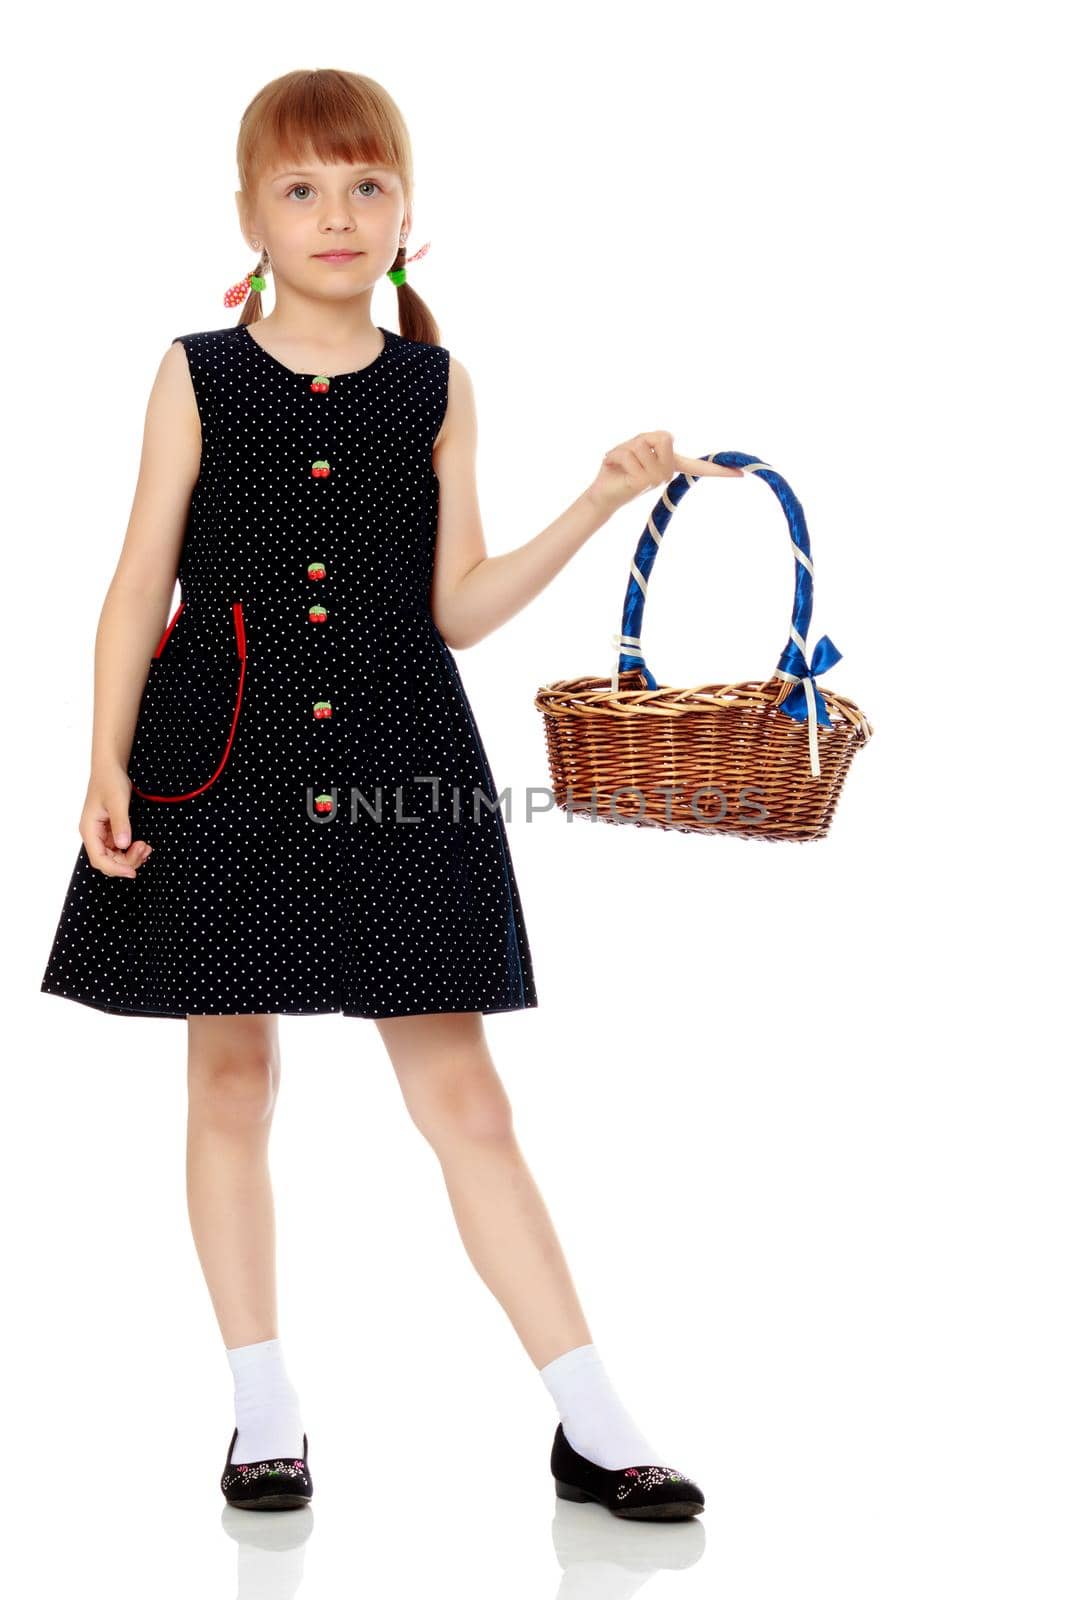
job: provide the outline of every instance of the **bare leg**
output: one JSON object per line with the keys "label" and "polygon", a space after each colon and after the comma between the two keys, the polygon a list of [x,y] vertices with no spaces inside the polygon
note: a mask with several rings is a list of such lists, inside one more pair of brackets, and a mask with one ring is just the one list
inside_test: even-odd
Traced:
{"label": "bare leg", "polygon": [[188,1073],[187,1178],[188,1211],[195,1245],[226,1348],[277,1338],[274,1207],[266,1150],[280,1078],[280,1057],[276,1015],[239,1015],[188,1017]]}
{"label": "bare leg", "polygon": [[412,1119],[438,1157],[461,1237],[473,1266],[505,1311],[532,1361],[538,1368],[572,1348],[592,1341],[560,1243],[545,1205],[516,1141],[510,1103],[491,1058],[480,1012],[379,1019],[377,1023]]}

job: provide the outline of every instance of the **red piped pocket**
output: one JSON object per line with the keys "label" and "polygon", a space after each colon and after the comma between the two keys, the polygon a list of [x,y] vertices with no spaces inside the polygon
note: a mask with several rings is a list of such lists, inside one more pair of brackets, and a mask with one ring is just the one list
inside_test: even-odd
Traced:
{"label": "red piped pocket", "polygon": [[246,642],[242,603],[232,603],[233,649],[205,649],[179,632],[167,647],[185,605],[181,602],[159,642],[148,669],[127,769],[133,791],[145,799],[164,802],[186,801],[203,793],[217,781],[232,751],[242,703],[246,664]]}

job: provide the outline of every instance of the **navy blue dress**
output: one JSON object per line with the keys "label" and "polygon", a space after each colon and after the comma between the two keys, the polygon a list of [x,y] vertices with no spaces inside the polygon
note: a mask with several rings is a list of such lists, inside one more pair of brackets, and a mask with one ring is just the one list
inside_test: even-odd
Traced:
{"label": "navy blue dress", "polygon": [[526,930],[497,790],[458,668],[429,611],[440,490],[431,459],[448,400],[449,352],[383,329],[384,349],[367,367],[329,377],[294,372],[265,351],[244,325],[182,335],[200,416],[203,446],[178,568],[181,598],[150,661],[129,757],[131,834],[155,847],[133,880],[95,870],[81,844],[40,989],[115,1014],[175,1017],[193,1014],[330,1013],[369,1018],[456,1011],[500,1012],[537,1005]]}

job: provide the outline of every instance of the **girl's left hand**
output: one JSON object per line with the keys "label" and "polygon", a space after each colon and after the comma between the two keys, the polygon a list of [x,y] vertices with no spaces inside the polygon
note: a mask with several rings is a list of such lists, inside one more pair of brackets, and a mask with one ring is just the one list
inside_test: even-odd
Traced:
{"label": "girl's left hand", "polygon": [[596,478],[584,493],[601,512],[608,515],[646,490],[668,482],[682,471],[697,476],[744,477],[743,470],[674,453],[672,434],[664,431],[643,433],[607,452]]}

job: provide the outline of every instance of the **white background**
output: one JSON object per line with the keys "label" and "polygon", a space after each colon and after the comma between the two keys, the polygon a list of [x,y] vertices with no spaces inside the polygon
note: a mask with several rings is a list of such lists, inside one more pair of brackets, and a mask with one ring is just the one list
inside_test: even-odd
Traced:
{"label": "white background", "polygon": [[[1060,924],[1062,420],[1061,83],[1039,7],[782,5],[338,6],[40,8],[9,27],[5,128],[7,493],[3,644],[8,744],[4,1145],[4,1497],[20,1594],[326,1596],[446,1591],[467,1596],[840,1596],[1062,1594],[1063,1094],[1054,989]],[[236,226],[234,145],[240,112],[266,79],[312,65],[346,67],[379,79],[407,117],[417,156],[411,275],[476,386],[481,507],[491,553],[531,539],[590,482],[604,451],[642,429],[669,428],[680,452],[752,451],[781,470],[805,506],[816,571],[812,642],[826,631],[843,653],[825,684],[857,701],[876,731],[854,763],[828,840],[791,847],[512,815],[509,836],[533,950],[539,1008],[485,1019],[524,1151],[553,1214],[600,1352],[639,1425],[706,1491],[707,1514],[683,1526],[627,1525],[595,1507],[556,1504],[548,1464],[555,1409],[512,1329],[464,1255],[434,1155],[411,1125],[373,1022],[335,1017],[283,1019],[284,1076],[272,1141],[284,1347],[304,1405],[316,1494],[310,1518],[224,1515],[217,1483],[232,1426],[231,1379],[188,1229],[184,1194],[185,1024],[97,1013],[37,989],[73,865],[88,764],[94,629],[130,512],[148,388],[173,336],[236,321],[221,295],[253,263]],[[794,574],[784,517],[767,486],[701,481],[675,517],[655,569],[643,640],[660,682],[692,684],[769,676],[786,641]],[[610,669],[630,559],[654,496],[621,510],[522,613],[458,660],[501,790],[548,783],[538,685]],[[395,290],[382,279],[373,320],[397,328]]]}

